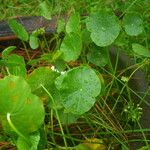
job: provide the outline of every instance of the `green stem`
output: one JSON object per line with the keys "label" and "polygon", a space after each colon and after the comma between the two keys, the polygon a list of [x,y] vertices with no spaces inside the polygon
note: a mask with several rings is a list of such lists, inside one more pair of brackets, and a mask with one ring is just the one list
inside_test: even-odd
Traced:
{"label": "green stem", "polygon": [[106,100],[107,100],[111,90],[113,86],[114,81],[115,82],[118,89],[119,89],[118,85],[116,81],[115,76],[117,68],[119,55],[119,53],[117,50],[116,63],[115,61],[115,66],[114,70],[113,68],[110,57],[109,51],[110,50],[106,49],[107,54],[108,62],[109,67],[111,76],[112,76],[112,80],[109,88],[106,94],[105,100],[104,100],[106,104]]}
{"label": "green stem", "polygon": [[12,74],[10,73],[8,67],[6,67],[7,74],[10,75]]}
{"label": "green stem", "polygon": [[7,120],[10,126],[18,135],[20,137],[26,141],[29,145],[30,147],[31,145],[31,144],[27,138],[16,128],[12,122],[10,116],[12,115],[9,113],[7,113]]}
{"label": "green stem", "polygon": [[[127,86],[128,82],[125,83],[124,84],[118,96],[114,105],[112,109],[112,113],[116,107],[117,104],[120,98],[120,97],[124,90]],[[136,71],[140,69],[143,65],[143,64],[137,68],[132,72],[128,78],[128,81],[130,80]],[[128,88],[129,88],[129,87],[128,86]]]}
{"label": "green stem", "polygon": [[28,58],[28,60],[31,60],[30,56],[25,43],[23,42],[25,41],[22,41],[24,48]]}
{"label": "green stem", "polygon": [[[63,129],[62,125],[59,118],[58,112],[56,108],[54,108],[58,122],[60,127],[63,138],[66,149],[67,147],[67,143]],[[52,96],[48,90],[41,84],[41,86],[44,90],[49,96],[51,99],[53,104],[55,104],[55,102]]]}
{"label": "green stem", "polygon": [[120,19],[123,15],[124,17],[124,14],[128,12],[128,10],[139,0],[134,0],[130,5],[122,14],[120,17]]}
{"label": "green stem", "polygon": [[[141,130],[144,140],[147,147],[149,146],[148,141],[147,141],[145,133]],[[140,128],[141,129],[142,129],[142,128],[139,122],[137,120],[137,123]]]}
{"label": "green stem", "polygon": [[53,145],[57,145],[54,137],[54,133],[53,120],[53,109],[51,109],[51,113],[50,118],[51,122],[50,127],[51,125],[52,138],[52,142],[55,144]]}

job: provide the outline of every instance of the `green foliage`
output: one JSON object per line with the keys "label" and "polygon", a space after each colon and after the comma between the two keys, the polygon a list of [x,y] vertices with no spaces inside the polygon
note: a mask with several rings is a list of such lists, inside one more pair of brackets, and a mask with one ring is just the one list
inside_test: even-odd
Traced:
{"label": "green foliage", "polygon": [[81,53],[82,47],[82,43],[81,36],[76,33],[70,33],[66,35],[60,47],[60,52],[62,52],[62,56],[64,60],[68,62],[70,61],[74,61],[78,58]]}
{"label": "green foliage", "polygon": [[39,4],[40,14],[40,15],[49,20],[51,20],[51,10],[52,12],[51,6],[48,0],[46,0],[44,1]]}
{"label": "green foliage", "polygon": [[82,66],[73,69],[58,77],[55,82],[57,89],[60,91],[61,97],[63,100],[63,105],[65,108],[65,112],[70,112],[74,114],[80,115],[88,111],[94,104],[96,100],[95,97],[99,95],[101,90],[101,83],[98,77],[94,71],[88,67]]}
{"label": "green foliage", "polygon": [[44,116],[44,108],[42,103],[39,98],[31,93],[31,88],[23,78],[15,76],[6,76],[5,78],[0,80],[0,94],[1,92],[0,101],[0,111],[1,121],[3,125],[4,129],[6,126],[10,126],[12,128],[9,128],[14,130],[7,117],[9,114],[10,116],[10,118],[13,125],[18,131],[25,135],[26,135],[35,131],[40,127],[43,122]]}
{"label": "green foliage", "polygon": [[75,123],[80,116],[81,115],[77,115],[69,112],[64,112],[64,111],[63,107],[62,109],[58,110],[59,118],[62,124],[67,125],[74,123]]}
{"label": "green foliage", "polygon": [[120,30],[119,22],[118,21],[114,14],[111,12],[107,12],[106,10],[102,10],[100,11],[92,13],[89,17],[88,17],[86,22],[87,28],[91,33],[91,38],[95,44],[102,47],[107,46],[111,44],[112,44],[119,34]]}
{"label": "green foliage", "polygon": [[5,68],[6,66],[10,74],[18,76],[26,77],[27,72],[26,69],[26,65],[23,57],[15,54],[10,54],[10,52],[14,50],[16,47],[12,46],[9,47],[4,50],[3,49],[2,56],[3,61]]}
{"label": "green foliage", "polygon": [[16,20],[12,19],[10,20],[8,20],[8,24],[11,29],[18,38],[24,41],[28,41],[29,36],[28,35],[27,31],[25,29],[22,24],[18,23]]}
{"label": "green foliage", "polygon": [[[25,150],[50,149],[56,147],[56,149],[67,149],[70,145],[70,149],[89,149],[88,146],[92,149],[106,149],[105,142],[106,142],[109,149],[114,149],[117,144],[122,146],[122,148],[127,149],[128,140],[126,134],[134,128],[130,122],[140,125],[140,118],[145,115],[141,107],[147,96],[149,91],[145,92],[143,95],[140,93],[142,88],[139,82],[138,88],[140,88],[139,93],[130,87],[130,82],[141,66],[144,71],[146,65],[149,64],[150,53],[149,48],[149,13],[148,0],[142,1],[129,1],[119,0],[115,1],[111,0],[101,1],[93,0],[77,1],[73,0],[67,1],[52,0],[36,1],[22,0],[0,2],[0,9],[2,4],[5,5],[3,12],[7,12],[9,7],[15,9],[21,4],[30,12],[26,3],[34,4],[34,14],[42,16],[48,20],[51,20],[53,14],[55,15],[57,30],[52,34],[39,39],[45,32],[44,28],[36,29],[29,36],[25,28],[19,22],[14,19],[9,19],[8,24],[10,28],[17,37],[22,40],[28,57],[29,61],[25,61],[22,56],[15,54],[15,46],[11,46],[3,50],[0,60],[0,78],[0,116],[0,120],[3,131],[11,137],[7,139],[3,138],[1,140],[8,140],[15,144],[19,150]],[[129,54],[137,63],[140,57],[142,65],[127,66],[128,62],[125,55],[122,55],[122,49],[126,55]],[[76,146],[76,143],[82,140],[76,131],[81,133],[83,138],[96,137],[102,137],[104,141],[94,138]],[[35,49],[39,48],[40,56],[30,55],[28,48]],[[143,139],[140,141],[147,141],[146,136],[142,129]],[[134,100],[139,98],[138,104],[134,104]],[[15,13],[12,10],[8,16],[12,16]],[[62,14],[67,14],[64,18]],[[139,81],[135,77],[134,81]],[[49,21],[50,25],[54,23]],[[64,146],[62,142],[62,138],[64,141]],[[20,11],[24,9],[18,8]],[[132,96],[136,94],[136,98]],[[146,73],[149,73],[147,68]]]}
{"label": "green foliage", "polygon": [[40,139],[40,135],[37,131],[37,133],[34,133],[30,135],[28,140],[31,142],[31,146],[30,147],[24,139],[23,138],[19,137],[18,136],[17,142],[17,146],[18,150],[30,150],[28,149],[33,150],[37,150],[38,144]]}
{"label": "green foliage", "polygon": [[76,146],[75,149],[76,150],[91,150],[89,147],[83,144],[80,144]]}
{"label": "green foliage", "polygon": [[125,107],[124,112],[127,114],[128,120],[132,120],[134,122],[139,121],[140,117],[141,119],[142,113],[142,109],[139,105],[135,106],[133,103],[129,103],[128,106]]}
{"label": "green foliage", "polygon": [[68,20],[68,21],[66,25],[66,31],[67,33],[60,47],[60,51],[62,52],[62,56],[64,60],[68,62],[70,61],[74,61],[78,58],[81,53],[82,47],[82,40],[80,30],[80,18],[79,13],[73,13]]}
{"label": "green foliage", "polygon": [[51,92],[53,91],[54,83],[54,82],[56,78],[56,77],[60,74],[53,71],[48,67],[40,67],[36,69],[32,72],[32,73],[28,75],[27,80],[27,81],[31,88],[32,92],[36,93],[36,95],[37,95],[44,98],[47,94],[45,92],[41,87],[42,84],[47,90]]}
{"label": "green foliage", "polygon": [[39,42],[37,36],[31,35],[29,40],[31,48],[34,49],[38,48],[39,46]]}
{"label": "green foliage", "polygon": [[150,51],[145,47],[137,43],[133,43],[132,46],[132,48],[135,53],[135,54],[146,57],[150,57]]}
{"label": "green foliage", "polygon": [[134,13],[130,13],[126,14],[123,21],[126,33],[131,36],[136,36],[142,33],[144,29],[143,25],[143,21],[140,15],[141,14],[136,13],[132,12]]}
{"label": "green foliage", "polygon": [[65,27],[65,23],[64,19],[59,19],[57,23],[57,33],[65,32],[64,31]]}
{"label": "green foliage", "polygon": [[102,49],[101,49],[97,46],[94,45],[90,47],[90,50],[88,54],[87,53],[87,57],[88,61],[92,63],[97,66],[101,67],[102,65],[102,67],[106,65],[108,62],[107,54],[106,50]]}
{"label": "green foliage", "polygon": [[39,35],[43,35],[45,33],[44,28],[39,28],[41,29],[38,29],[32,32],[29,39],[29,43],[32,49],[37,49],[39,46],[39,41],[38,37]]}
{"label": "green foliage", "polygon": [[79,13],[73,13],[70,17],[68,21],[67,22],[66,27],[66,31],[68,34],[72,32],[77,33],[81,32],[80,31],[80,18]]}
{"label": "green foliage", "polygon": [[3,50],[2,54],[2,58],[5,59],[7,59],[10,53],[11,52],[17,47],[14,46],[9,46],[11,47],[7,47],[7,48]]}

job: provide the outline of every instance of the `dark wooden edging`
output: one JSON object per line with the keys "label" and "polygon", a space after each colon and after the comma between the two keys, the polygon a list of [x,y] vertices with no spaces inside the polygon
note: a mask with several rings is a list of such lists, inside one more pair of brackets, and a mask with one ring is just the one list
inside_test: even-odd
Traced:
{"label": "dark wooden edging", "polygon": [[[59,18],[55,17],[54,17],[50,20],[46,20],[45,18],[38,16],[32,16],[28,17],[24,17],[16,18],[15,19],[24,26],[28,33],[30,33],[35,30],[39,28],[44,28],[46,33],[46,34],[53,33],[56,31],[57,19]],[[7,23],[7,21],[0,21],[0,41],[13,40],[17,38],[14,34],[9,27]],[[62,16],[66,22],[67,17],[66,16]]]}

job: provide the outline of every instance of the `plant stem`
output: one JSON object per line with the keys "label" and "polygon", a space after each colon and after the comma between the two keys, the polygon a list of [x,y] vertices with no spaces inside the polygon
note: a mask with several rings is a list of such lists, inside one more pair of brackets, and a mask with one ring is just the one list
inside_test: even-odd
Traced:
{"label": "plant stem", "polygon": [[[63,138],[66,149],[67,147],[67,143],[63,129],[62,125],[59,118],[58,112],[56,108],[54,108],[58,122],[60,127]],[[55,102],[52,96],[48,90],[41,84],[41,86],[44,90],[49,96],[51,99],[53,104],[55,104]]]}
{"label": "plant stem", "polygon": [[28,58],[28,60],[31,60],[30,56],[25,43],[23,42],[25,41],[22,41],[24,48]]}
{"label": "plant stem", "polygon": [[[147,147],[149,146],[149,145],[146,138],[145,133],[141,130],[144,140]],[[137,123],[140,128],[141,129],[142,129],[142,128],[139,122],[137,120]]]}
{"label": "plant stem", "polygon": [[7,74],[10,75],[12,74],[10,73],[8,67],[6,67]]}
{"label": "plant stem", "polygon": [[[105,100],[105,104],[106,104],[106,100],[107,100],[111,90],[113,86],[113,83],[116,82],[116,78],[115,80],[116,77],[115,76],[117,68],[119,55],[119,53],[117,50],[116,60],[115,64],[115,68],[113,69],[112,63],[110,58],[109,49],[106,49],[107,54],[108,62],[109,67],[111,76],[112,76],[112,80],[109,88],[106,94]],[[116,84],[117,88],[119,88],[117,82]]]}
{"label": "plant stem", "polygon": [[51,125],[50,123],[52,133],[52,137],[50,138],[52,138],[52,142],[56,145],[57,145],[54,137],[54,133],[53,120],[53,109],[51,109],[50,119],[51,121]]}
{"label": "plant stem", "polygon": [[130,5],[122,14],[120,17],[121,19],[122,15],[123,17],[126,12],[127,14],[127,12],[138,0],[134,0]]}

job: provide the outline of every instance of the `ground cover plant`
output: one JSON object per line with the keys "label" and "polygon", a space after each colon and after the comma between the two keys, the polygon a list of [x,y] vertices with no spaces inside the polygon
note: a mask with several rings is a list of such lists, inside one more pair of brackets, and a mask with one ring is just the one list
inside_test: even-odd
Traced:
{"label": "ground cover plant", "polygon": [[[1,18],[6,20],[9,27],[13,33],[19,40],[19,42],[13,41],[12,45],[3,46],[4,41],[1,42],[0,73],[0,130],[0,149],[7,149],[32,150],[56,149],[85,150],[132,150],[137,149],[142,150],[146,150],[150,149],[149,141],[150,123],[149,115],[150,111],[150,80],[149,76],[150,70],[149,31],[149,8],[150,4],[148,0],[131,0],[127,1],[119,0],[115,1],[111,0],[96,0],[76,1],[72,0],[68,2],[64,1],[63,2],[50,0],[42,1],[17,0],[15,1],[4,1],[0,2]],[[42,16],[51,23],[54,23],[54,31],[48,32],[43,28],[38,28],[30,32],[14,17],[19,16],[34,16]],[[54,16],[57,20],[53,21]]]}

